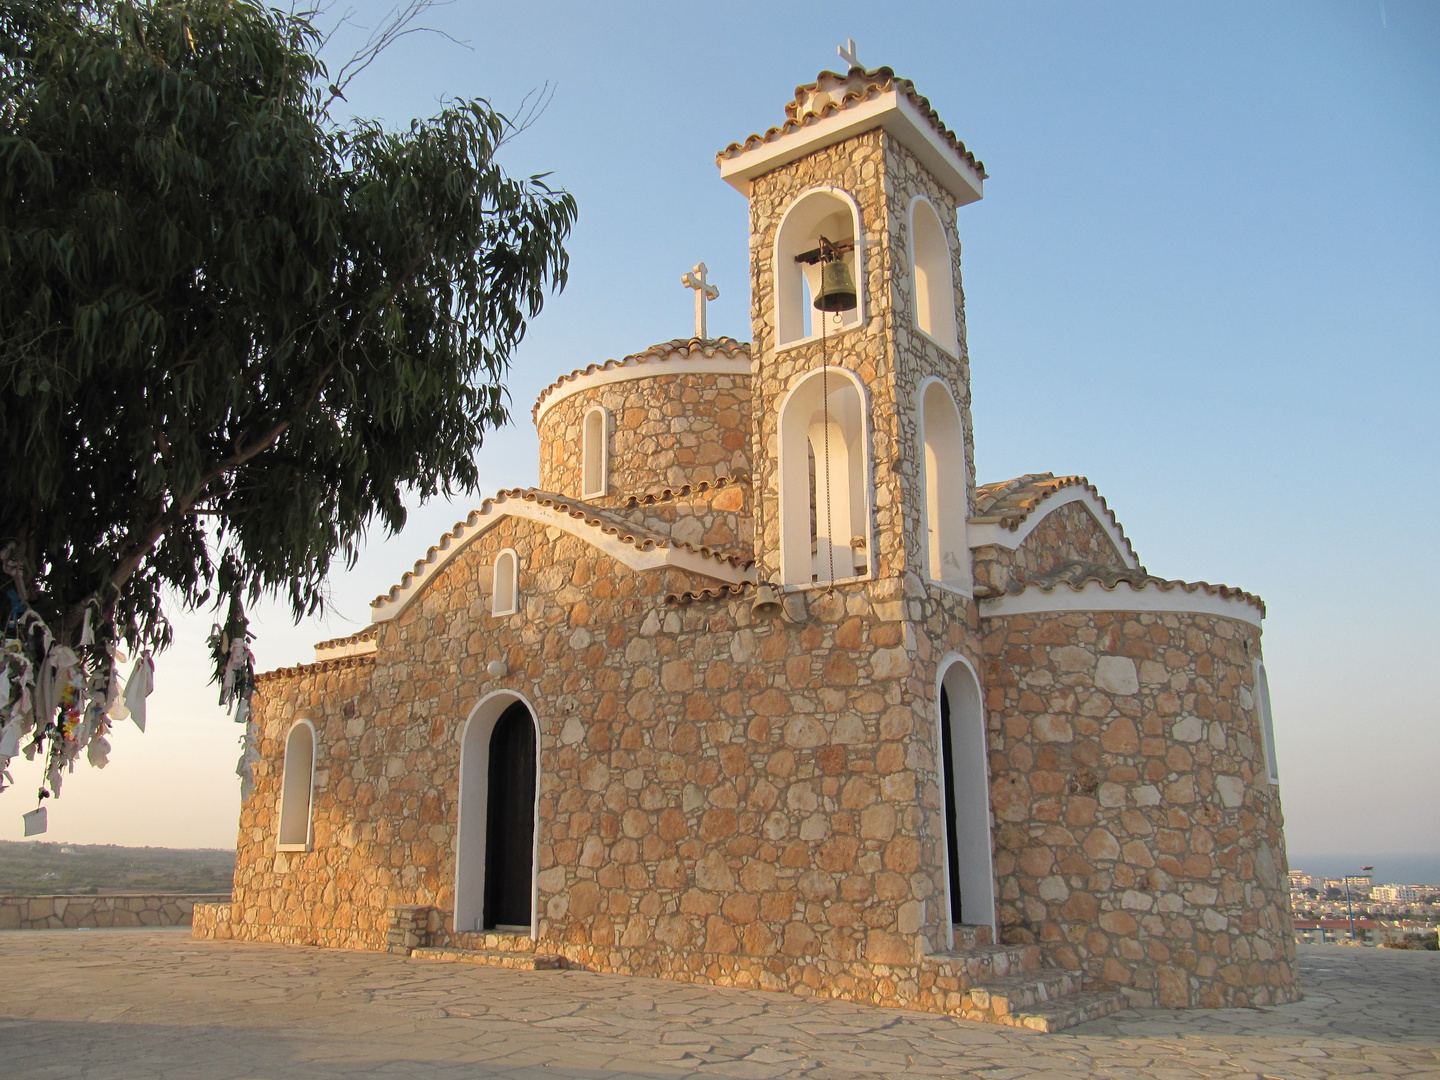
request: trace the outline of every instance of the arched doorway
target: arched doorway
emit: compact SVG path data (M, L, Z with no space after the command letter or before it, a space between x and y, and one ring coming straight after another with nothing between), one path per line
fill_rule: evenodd
M538 777L538 740L533 711L525 700L512 692L502 691L487 696L475 707L462 735L455 905L455 928L461 932L494 929L534 932L535 860Z
M952 656L942 668L939 690L939 722L943 780L945 788L945 841L947 892L946 911L951 922L996 927L995 892L991 835L990 795L983 701L975 673L965 660Z

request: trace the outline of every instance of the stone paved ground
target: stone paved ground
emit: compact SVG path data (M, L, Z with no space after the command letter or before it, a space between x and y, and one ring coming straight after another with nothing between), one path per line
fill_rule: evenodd
M1300 946L1304 1002L1269 1009L1200 1012L1132 1011L1053 1036L837 1002L579 972L523 972L417 961L381 954L191 940L183 930L0 932L0 1078L187 1078L256 1080L394 1077L409 1080L654 1077L825 1078L976 1075L993 1080L1035 1077L1200 1078L1440 1077L1440 954Z

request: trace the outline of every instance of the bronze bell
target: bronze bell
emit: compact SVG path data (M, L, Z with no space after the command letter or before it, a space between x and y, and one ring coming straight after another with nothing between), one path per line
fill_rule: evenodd
M782 606L773 587L768 582L760 582L757 586L755 598L752 602L752 613L758 618L766 619L775 618L781 614Z
M849 267L839 254L830 249L822 258L820 289L814 300L815 309L825 312L845 312L857 309L857 293Z

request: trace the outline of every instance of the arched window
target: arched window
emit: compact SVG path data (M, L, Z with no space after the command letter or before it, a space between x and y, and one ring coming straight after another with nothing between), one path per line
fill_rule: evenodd
M596 406L588 410L584 415L582 438L582 498L608 495L608 453L609 413L604 407Z
M783 583L805 585L862 576L869 572L869 474L864 403L860 387L852 373L839 367L804 375L781 404L779 421L781 550Z
M1268 677L1263 663L1255 662L1255 687L1256 705L1259 716L1263 748L1268 782L1272 785L1278 784L1278 771Z
M465 726L461 741L455 904L455 928L462 933L490 929L535 933L535 847L537 816L538 766L537 726L529 704L512 692L500 691L481 699Z
M955 304L951 252L945 228L934 206L926 199L919 197L911 204L910 229L912 253L912 277L914 292L916 326L929 338L952 355L959 356L958 330Z
M519 609L518 578L518 558L514 550L506 548L496 555L493 570L492 616L506 616L516 614Z
M963 434L959 410L948 388L939 380L931 380L922 387L920 405L925 493L924 528L928 576L931 580L968 592L972 587L969 550L966 537L967 501L966 495L967 473Z
M277 849L281 851L311 851L313 840L312 814L315 738L314 728L308 720L300 719L293 724L286 737L283 766Z
M821 265L815 258L823 239L838 248L856 285L858 305L854 310L842 313L838 328L831 317L826 332L842 331L862 324L865 302L862 249L863 244L858 207L847 193L819 188L800 197L784 214L776 239L774 273L776 344L781 346L820 334L820 327L814 320L813 297L819 292Z
M939 690L940 772L945 788L945 823L948 913L951 923L996 926L995 891L990 822L990 794L983 700L975 673L966 661L957 657L941 668L943 674Z

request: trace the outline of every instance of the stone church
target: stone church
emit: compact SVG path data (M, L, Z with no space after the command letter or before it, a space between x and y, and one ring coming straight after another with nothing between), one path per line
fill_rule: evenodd
M958 214L983 196L984 168L907 79L854 65L798 88L782 123L718 153L719 175L749 201L752 343L704 335L705 270L686 276L702 315L698 334L559 376L536 401L541 486L500 491L459 523L372 607L373 627L317 646L315 662L262 674L254 704L255 789L242 806L233 901L197 909L196 936L407 952L421 959L625 973L826 996L1052 1030L1127 1006L1263 1006L1299 997L1257 596L1233 588L1150 575L1105 500L1084 477L1038 473L984 485L975 478Z

